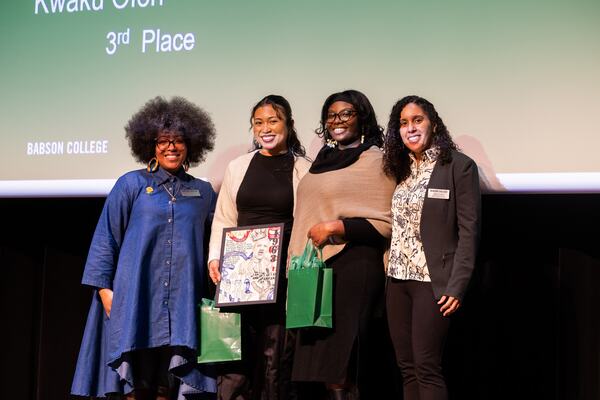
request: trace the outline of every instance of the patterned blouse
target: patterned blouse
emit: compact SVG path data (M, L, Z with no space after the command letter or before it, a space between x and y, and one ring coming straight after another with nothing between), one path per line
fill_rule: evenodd
M418 167L414 155L409 153L411 159L410 174L408 178L396 186L392 201L392 232L389 267L387 272L388 276L398 279L431 282L420 233L420 222L423 204L428 184L439 154L439 148L430 148L424 152Z

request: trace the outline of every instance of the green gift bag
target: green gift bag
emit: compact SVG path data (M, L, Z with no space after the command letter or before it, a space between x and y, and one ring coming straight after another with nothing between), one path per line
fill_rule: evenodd
M198 363L205 363L241 360L241 318L239 313L221 313L219 309L214 307L215 301L208 299L202 299L202 303L198 306L200 310L199 327Z
M315 327L324 327L329 328L333 327L332 318L333 272L331 268L327 268L322 259L321 249L317 250L309 240L302 255L292 257L288 277L288 289L286 323L286 328Z

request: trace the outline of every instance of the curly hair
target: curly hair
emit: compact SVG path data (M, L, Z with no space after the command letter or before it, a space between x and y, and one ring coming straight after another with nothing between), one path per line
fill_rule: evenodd
M338 101L346 102L352 104L357 112L359 133L364 136L364 143L370 144L379 147L383 147L383 128L378 125L375 112L369 100L362 92L355 90L347 90L330 95L325 101L321 111L320 127L314 131L318 136L322 138L324 143L332 138L326 127L327 115L332 104Z
M448 130L432 103L421 97L415 95L411 95L403 98L394 105L391 111L385 139L384 150L383 165L384 171L387 175L396 179L397 183L404 181L410 174L410 164L409 151L404 144L400 135L400 116L403 109L409 104L414 104L420 107L427 116L431 123L433 135L431 141L431 146L439 147L440 153L437 160L444 164L449 163L452 159L452 150L459 150L457 146L452 139Z
M160 133L168 133L183 136L187 150L187 162L192 166L196 165L204 160L207 153L214 149L215 129L209 114L196 105L181 97L173 97L169 102L162 97L158 96L149 101L132 116L125 127L126 137L128 139L132 154L137 161L143 163L147 163L156 155L156 139Z
M294 120L292 116L292 110L290 104L283 96L271 94L261 99L252 109L250 117L251 130L255 113L260 108L269 105L274 109L279 118L283 119L285 122L288 134L287 141L288 150L296 157L306 157L306 152L300 141L294 124ZM252 151L260 148L258 143L254 142Z

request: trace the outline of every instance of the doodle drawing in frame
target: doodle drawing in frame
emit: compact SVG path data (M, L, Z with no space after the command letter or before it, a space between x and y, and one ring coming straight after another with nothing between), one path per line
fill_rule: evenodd
M277 293L284 223L279 224L259 225L223 229L220 263L221 280L217 287L216 306L221 307L259 304L276 303Z

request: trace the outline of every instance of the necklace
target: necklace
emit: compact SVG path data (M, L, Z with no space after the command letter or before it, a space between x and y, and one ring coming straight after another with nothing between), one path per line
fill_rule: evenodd
M170 191L163 183L162 185L169 195L170 195L172 203L173 202L177 201L176 200L175 194Z

